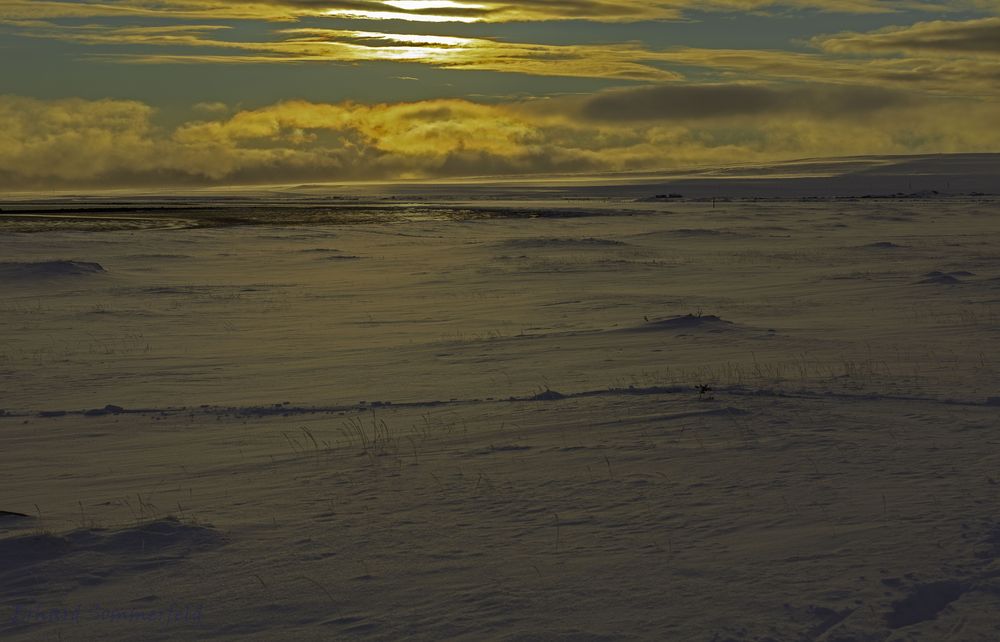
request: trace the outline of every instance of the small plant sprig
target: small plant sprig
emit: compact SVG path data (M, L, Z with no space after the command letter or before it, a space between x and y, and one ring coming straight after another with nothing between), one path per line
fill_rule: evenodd
M396 440L385 421L377 417L376 412L372 408L370 425L366 425L360 417L351 418L347 424L347 434L356 439L361 446L363 454L370 456L379 456L388 454L395 450Z

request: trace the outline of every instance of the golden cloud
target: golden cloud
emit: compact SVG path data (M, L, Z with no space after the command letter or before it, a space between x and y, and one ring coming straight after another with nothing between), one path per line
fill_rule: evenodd
M115 62L146 63L259 63L395 61L417 63L452 69L499 71L548 76L588 77L659 81L680 79L679 74L654 66L659 54L646 51L634 44L608 45L547 45L507 42L489 39L318 29L287 29L279 32L285 39L272 42L248 42L208 37L227 29L219 26L199 25L112 28L100 25L67 26L33 21L21 34L26 36L104 46L141 45L156 47L208 48L226 52L217 54L99 54L92 57Z
M823 52L807 53L778 50L676 48L654 51L635 43L599 45L545 45L476 38L385 33L365 31L291 28L276 32L282 39L270 42L253 42L223 39L229 28L213 25L195 25L111 28L103 25L70 26L36 21L22 27L22 35L76 42L94 46L143 45L156 48L214 50L218 53L122 53L106 52L91 54L91 58L112 62L141 64L224 63L228 64L353 63L372 61L393 61L428 65L446 69L483 70L549 76L568 76L658 82L682 80L676 68L698 68L721 79L823 81L827 83L887 85L952 94L981 96L1000 94L1000 57L985 55L972 57L915 54L903 56L872 56L840 55L840 51L857 47L865 35L874 38L903 33L907 30L830 37L814 41ZM979 38L984 47L990 46L988 38ZM974 21L991 26L996 20Z
M190 121L169 129L157 125L154 109L134 101L41 100L0 95L0 186L7 190L196 184L249 184L461 176L663 169L693 164L855 154L994 151L1000 144L995 105L966 100L874 94L869 89L844 87L752 87L757 99L741 108L732 104L732 95L746 91L746 85L723 85L677 93L676 88L651 87L602 93L594 96L489 104L454 99L386 104L288 102ZM822 99L838 101L845 108L832 120ZM634 113L612 114L627 98ZM689 103L675 108L680 97Z

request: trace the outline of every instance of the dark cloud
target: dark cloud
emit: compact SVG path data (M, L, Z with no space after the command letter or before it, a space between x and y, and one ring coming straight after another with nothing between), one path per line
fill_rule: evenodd
M919 23L905 28L898 27L867 33L848 33L815 39L814 43L826 51L839 53L846 52L871 53L893 51L954 54L1000 54L1000 17L966 21L939 21Z
M675 85L651 86L606 92L585 100L582 104L580 112L587 119L613 122L679 120L683 121L751 116L777 116L783 114L801 114L829 118L846 117L912 104L915 100L912 96L889 90L862 86L774 86L743 84L713 84L709 85Z

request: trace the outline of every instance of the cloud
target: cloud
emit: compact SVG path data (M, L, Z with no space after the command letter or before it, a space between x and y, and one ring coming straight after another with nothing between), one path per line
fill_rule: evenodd
M851 119L861 115L913 104L916 99L912 95L875 87L810 85L776 86L745 84L709 84L647 87L610 91L583 101L580 112L586 118L604 121L654 121L699 120L742 117L780 117L788 115L809 115L830 119Z
M0 130L0 173L28 181L54 176L63 181L85 180L115 172L130 165L141 171L153 168L154 136L150 122L153 109L139 102L110 100L88 101L78 99L47 101L7 96L0 98L0 120L4 125Z
M268 0L222 2L215 0L105 0L101 2L60 0L3 0L0 4L0 19L19 20L116 16L176 19L246 19L276 21L290 21L305 17L325 17L410 20L420 22L488 22L582 20L601 22L630 22L646 20L673 20L682 18L687 11L752 12L791 8L848 13L887 13L905 10L947 11L964 8L997 9L995 0L924 2L917 0L568 0L453 0L448 2L415 0Z
M996 123L1000 90L1000 18L925 22L864 33L844 33L813 39L814 50L671 48L655 49L639 43L542 44L489 38L394 33L365 23L368 30L345 29L345 18L399 18L414 21L489 22L579 20L606 22L684 19L690 10L736 13L799 9L856 13L999 11L1000 0L907 1L903 0L518 0L245 0L0 0L0 26L21 36L72 43L84 58L132 64L350 64L391 61L454 69L628 81L634 85L590 95L527 100L493 96L488 104L465 99L374 104L286 101L251 110L221 103L201 103L162 119L151 106L135 101L42 100L0 95L0 189L198 184L240 184L656 169L688 165L845 154L995 151L1000 145Z
M441 36L295 26L294 21L303 17L362 15L365 11L392 11L423 18L460 17L481 21L582 19L604 21L681 18L688 8L733 12L763 11L781 6L861 13L917 9L942 11L959 9L1000 10L1000 0L969 0L940 3L896 0L729 0L647 2L635 0L523 0L515 2L448 0L263 0L225 3L214 0L108 0L104 1L0 0L0 21L22 36L81 44L89 48L83 59L124 64L351 64L385 61L425 65L438 68L663 83L697 77L705 81L733 82L797 81L899 88L973 96L1000 95L1000 18L928 22L865 33L844 33L812 39L816 52L779 50L675 48L653 49L636 42L597 44L543 44L478 37ZM235 26L211 23L224 18L284 21L283 27L251 40ZM105 20L110 16L126 16L140 25ZM93 22L65 21L62 17L94 17ZM178 19L204 19L204 23L178 24Z
M389 61L426 65L444 69L477 70L547 76L581 77L663 83L684 80L678 69L708 79L730 82L737 78L748 82L784 80L852 85L866 84L971 96L1000 95L1000 56L990 52L998 46L993 38L999 18L965 22L936 22L863 34L841 34L812 40L819 52L743 49L711 49L684 47L656 50L634 43L555 45L512 42L497 39L391 33L340 29L286 28L276 31L274 41L249 41L238 37L230 27L209 24L130 26L64 24L47 21L18 22L19 35L78 43L96 48L96 52L83 55L89 59L126 64L295 64L314 63L353 64L374 61ZM947 46L976 54L963 55L940 51ZM894 55L894 49L908 48L906 55Z
M229 112L230 108L226 103L220 102L200 102L193 105L193 111L209 114L224 114Z
M822 82L830 84L888 86L906 90L917 90L955 95L983 96L1000 94L1000 60L987 58L959 58L915 56L871 57L848 56L844 57L820 53L806 53L776 50L675 48L659 54L658 59L673 68L696 67L704 69L725 80L737 78L747 81L773 81Z
M210 115L171 127L160 126L154 108L132 101L43 100L0 95L0 188L7 190L207 184L259 184L565 172L652 170L701 164L849 154L995 151L1000 144L993 105L969 100L926 98L911 99L866 88L719 86L682 89L656 86L599 93L595 96L484 104L463 100L436 100L384 104L283 102L257 109ZM841 107L834 119L825 98Z
M846 33L814 39L813 43L825 51L835 53L874 53L901 52L925 54L1000 56L1000 17L965 21L941 21L923 22L905 27L893 27L867 33Z
M142 27L111 27L99 25L64 25L36 21L20 32L25 36L108 47L143 45L156 48L215 50L219 53L100 53L90 57L113 62L149 64L205 63L252 64L320 62L347 63L370 61L390 61L416 63L451 69L498 71L537 75L663 81L680 79L680 75L652 64L663 56L634 44L602 45L550 45L519 43L488 39L323 29L285 29L277 32L283 39L270 42L227 40L212 36L228 31L226 27L210 25L189 25Z

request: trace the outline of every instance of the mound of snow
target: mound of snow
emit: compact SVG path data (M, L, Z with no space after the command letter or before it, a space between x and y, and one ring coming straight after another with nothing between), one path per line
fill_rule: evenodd
M59 558L66 554L71 550L69 541L65 538L46 533L0 539L0 569L12 571L22 567Z
M668 234L683 237L713 237L729 235L735 235L731 232L724 230L701 228L680 228L665 232Z
M223 537L219 532L210 527L182 522L176 518L170 517L131 528L113 532L96 532L97 536L93 548L104 552L119 553L144 551L148 553L170 549L189 550L213 548L223 542Z
M925 274L924 277L928 278L932 278L944 276L959 277L963 277L976 276L976 274L972 272L965 270L955 271L946 273L939 271L935 270Z
M0 262L0 278L11 279L27 279L50 278L69 276L87 275L104 273L105 269L99 263L64 260L33 262Z
M84 416L103 416L111 414L121 414L126 411L123 407L112 404L108 404L102 408L88 410L84 412Z
M959 279L949 274L938 274L919 281L920 284L933 284L952 285L962 283Z
M29 516L22 513L0 510L0 533L4 533L11 530L21 527L33 519Z
M662 330L669 331L697 331L720 332L734 328L733 322L727 321L715 315L688 314L687 315L657 320L652 320L636 329L644 331Z
M942 581L918 585L903 599L896 601L892 604L892 611L886 614L886 622L890 629L897 629L933 619L950 604L960 598L968 589L963 583L952 580Z
M502 247L527 249L526 248L593 248L623 246L627 244L621 241L589 237L580 239L566 238L510 239L497 244Z
M47 533L26 535L0 539L0 579L5 571L20 567L37 565L72 556L90 559L94 553L123 557L135 562L137 557L183 557L194 551L214 548L225 542L223 536L211 527L185 523L173 517L169 517L113 532L103 529L80 529L62 536ZM109 559L103 566L115 565Z
M550 389L548 389L531 397L528 399L535 401L552 401L565 399L566 395Z

